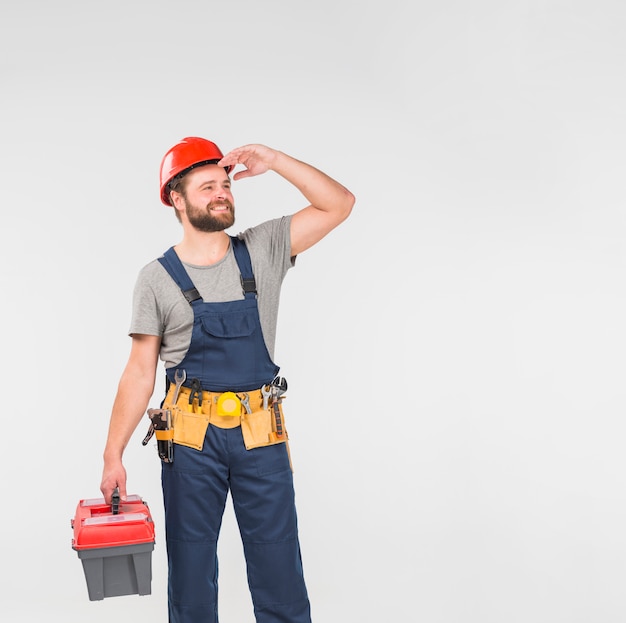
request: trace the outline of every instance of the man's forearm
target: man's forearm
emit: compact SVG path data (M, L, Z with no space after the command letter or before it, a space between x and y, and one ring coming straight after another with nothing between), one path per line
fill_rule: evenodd
M153 392L153 384L137 382L137 380L124 377L121 381L114 403L110 422L108 436L104 452L104 462L121 460L124 450L147 409L149 400Z

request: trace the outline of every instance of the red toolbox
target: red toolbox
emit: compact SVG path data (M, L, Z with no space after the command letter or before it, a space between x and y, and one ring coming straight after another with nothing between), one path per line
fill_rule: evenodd
M129 495L125 501L118 502L115 498L112 505L105 504L104 498L79 500L75 516L71 523L73 531L72 547L77 553L82 562L90 600L101 600L107 597L136 594L146 595L151 593L152 570L151 565L151 554L154 548L155 538L154 524L147 504L137 495Z

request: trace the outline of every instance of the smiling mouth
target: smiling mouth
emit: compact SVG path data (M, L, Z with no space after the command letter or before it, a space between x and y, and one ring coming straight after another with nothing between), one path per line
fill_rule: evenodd
M208 206L210 211L213 212L227 212L231 211L231 207L228 203L225 203L221 204L216 204L210 205Z

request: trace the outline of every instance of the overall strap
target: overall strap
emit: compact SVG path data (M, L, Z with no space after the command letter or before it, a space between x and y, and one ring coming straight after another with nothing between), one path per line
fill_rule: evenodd
M160 262L175 282L180 288L187 301L191 304L195 301L201 299L201 297L183 266L173 247L170 247L158 261Z
M255 280L252 267L250 255L245 242L239 238L234 236L230 236L234 254L241 274L241 282L245 298L255 298L257 293Z
M172 246L158 260L179 287L187 301L191 304L197 300L201 300L201 297ZM230 236L233 251L240 273L241 282L245 298L252 298L256 297L256 284L252 268L251 259L247 248L244 242L236 236Z

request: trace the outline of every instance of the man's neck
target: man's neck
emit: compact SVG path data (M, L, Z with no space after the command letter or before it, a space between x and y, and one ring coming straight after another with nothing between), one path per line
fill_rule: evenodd
M175 250L181 261L198 266L205 266L212 265L222 260L228 251L230 243L230 239L228 235L225 231L215 232L200 232L196 230L185 231L183 239L179 244L175 245Z

